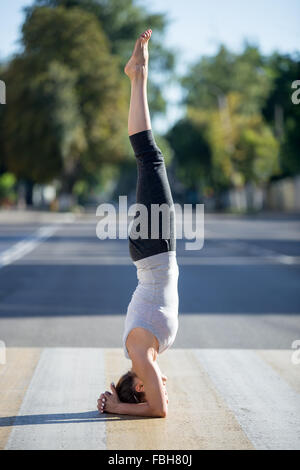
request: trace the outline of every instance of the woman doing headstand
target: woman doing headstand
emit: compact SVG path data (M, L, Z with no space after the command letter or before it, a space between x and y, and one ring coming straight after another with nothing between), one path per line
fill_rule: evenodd
M137 39L133 53L125 68L125 72L131 80L131 93L128 126L129 138L136 157L138 173L137 190L137 203L147 207L148 238L130 235L129 240L130 254L137 269L138 284L127 310L123 339L124 355L132 361L132 368L120 378L116 386L111 383L111 392L107 391L98 398L98 411L103 412L142 416L163 417L167 416L168 400L166 388L167 377L162 374L157 363L157 356L171 346L175 339L178 327L178 267L176 259L174 207L162 153L156 144L152 133L147 98L148 52L148 42L153 31L147 30ZM154 205L169 207L169 211L163 212L159 223L158 236L152 236L151 229L155 221L152 211ZM163 233L164 218L167 219L168 231ZM141 213L137 210L136 218Z

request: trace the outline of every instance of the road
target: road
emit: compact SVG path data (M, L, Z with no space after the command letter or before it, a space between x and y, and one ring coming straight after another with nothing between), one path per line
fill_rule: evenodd
M292 343L300 338L300 217L276 215L246 217L223 215L205 215L205 245L201 251L185 251L185 240L178 240L179 284L180 307L179 331L173 347L158 358L161 369L168 377L169 410L167 419L150 419L97 413L96 398L132 366L120 347L126 308L136 284L136 271L129 258L126 240L99 240L96 236L97 217L90 215L75 217L68 214L1 213L0 217L0 449L91 449L126 450L153 449L300 449L300 353L292 348Z
M99 240L96 236L96 226L99 219L92 215L74 219L67 215L30 214L21 216L2 215L0 219L0 289L0 338L7 346L30 347L120 347L126 309L136 284L136 272L128 255L127 240ZM300 339L300 299L299 290L300 268L300 218L289 216L248 217L205 215L205 240L203 249L199 251L186 251L184 241L178 239L180 325L174 348L230 348L289 349L294 340Z

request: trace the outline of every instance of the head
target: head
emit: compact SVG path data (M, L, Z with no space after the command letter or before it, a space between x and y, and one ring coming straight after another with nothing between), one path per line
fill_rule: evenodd
M143 383L134 372L131 370L126 373L127 374L122 375L118 382L116 386L116 390L119 398L121 402L130 403L139 403L146 402L146 396ZM162 375L162 381L167 401L168 403L168 397L166 389L166 385L167 377L164 375Z
M116 386L116 390L119 398L121 402L130 403L141 403L146 401L146 398L144 390L144 386L141 380L137 376L134 372L128 371L126 374L122 375L118 382Z

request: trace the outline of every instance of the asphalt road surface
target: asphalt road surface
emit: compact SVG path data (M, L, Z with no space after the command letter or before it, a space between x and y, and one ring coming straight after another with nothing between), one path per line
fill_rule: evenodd
M0 217L0 340L4 341L7 347L86 347L109 348L120 347L126 309L136 285L136 271L129 257L127 240L99 240L96 235L96 226L99 219L93 215L75 217L67 214L17 213L1 212ZM199 251L185 251L185 241L178 240L180 315L179 329L174 348L290 349L293 341L300 340L300 217L281 215L249 216L205 215L205 240L203 249Z

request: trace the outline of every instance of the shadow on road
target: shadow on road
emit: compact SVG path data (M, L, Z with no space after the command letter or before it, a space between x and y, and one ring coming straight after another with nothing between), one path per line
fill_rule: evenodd
M98 411L89 411L87 412L65 413L43 414L16 416L0 417L0 427L36 425L47 424L62 424L79 423L96 422L121 421L153 419L148 417L122 416L114 414L106 414L100 415Z

